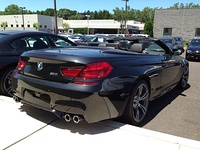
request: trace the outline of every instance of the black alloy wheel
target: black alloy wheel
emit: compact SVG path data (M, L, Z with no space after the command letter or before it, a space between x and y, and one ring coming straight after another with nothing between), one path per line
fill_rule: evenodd
M142 123L146 116L149 104L149 87L146 81L142 80L140 80L134 87L132 92L129 98L129 100L126 108L124 112L123 117L127 123L133 124L134 125L138 125Z
M178 84L178 87L181 89L185 89L187 87L189 76L189 65L185 65L185 67L181 78Z
M11 76L12 78L12 72L13 74L14 67L10 67L12 68L7 69L3 74L0 81L0 89L3 95L9 96L11 97L13 96L12 85L12 80Z

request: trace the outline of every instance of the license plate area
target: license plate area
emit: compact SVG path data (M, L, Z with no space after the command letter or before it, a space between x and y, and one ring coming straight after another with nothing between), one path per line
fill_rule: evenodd
M29 90L25 90L24 96L24 100L40 106L43 107L47 108L46 107L50 108L51 99L49 95L44 93L37 92Z

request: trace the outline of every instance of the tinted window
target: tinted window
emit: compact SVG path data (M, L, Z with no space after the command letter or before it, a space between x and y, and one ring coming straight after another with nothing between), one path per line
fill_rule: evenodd
M36 49L41 49L50 47L50 45L48 41L45 36L28 36L30 37L26 37L27 41L31 48Z
M148 54L164 55L166 53L165 50L156 43L155 42L151 42L151 44L146 48L144 52Z
M31 49L30 48L30 47L25 38L20 38L15 40L10 44L11 46L12 47L17 50L19 51L23 51Z
M190 44L190 45L195 46L200 46L200 39L193 39Z
M60 38L61 37L51 35L51 36L48 37L52 40L56 47L66 47L73 46L76 44L71 45L73 44L66 39Z

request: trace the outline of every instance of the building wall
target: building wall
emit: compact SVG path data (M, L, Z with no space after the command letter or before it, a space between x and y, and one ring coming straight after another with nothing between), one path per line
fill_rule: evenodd
M85 28L89 27L90 28L107 29L120 29L120 23L118 21L112 20L63 20L64 23L68 23L69 24L71 28L82 28L86 27ZM131 29L134 28L134 29L143 30L144 28L144 24L133 20L129 20L128 22L127 20L127 27Z
M163 37L163 32L164 28L172 28L172 36L180 36L186 41L191 39L195 37L195 34L196 28L200 28L200 9L162 9L158 10L155 10L154 22L154 26L153 30L154 34L154 37Z
M120 28L120 24L118 21L112 20L63 20L63 18L57 18L57 22L58 28L59 30L63 30L62 24L64 23L68 23L71 29L72 28L85 28L89 27L90 30L93 31L96 29L102 29L111 30L115 29L117 32ZM34 14L24 14L24 22L25 30L35 30L35 28L33 26L34 23L39 22L41 25L42 26L38 29L41 31L54 32L54 25L55 27L54 17L42 15ZM0 23L3 22L7 21L8 25L9 26L5 29L8 30L23 30L22 24L23 25L22 15L3 15L1 16L0 17ZM144 27L144 23L141 23L133 20L129 20L128 22L127 20L127 28L130 30L134 30L143 31ZM0 27L0 30L3 30L3 27ZM17 24L18 26L18 27L16 26Z
M54 17L47 16L43 15L33 14L24 14L24 24L25 30L36 30L33 26L33 24L38 22L42 25L41 26L39 29L40 31L53 32L54 30ZM23 24L22 15L3 15L1 16L0 17L0 23L5 22L7 21L8 25L6 28L6 30L23 30ZM57 18L58 26L62 26L63 22L63 19L61 18ZM0 26L0 30L3 30L2 26L1 28ZM17 26L18 24L18 28Z

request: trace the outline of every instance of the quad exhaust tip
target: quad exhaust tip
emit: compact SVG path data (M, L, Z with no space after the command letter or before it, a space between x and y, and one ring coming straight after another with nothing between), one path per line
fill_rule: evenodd
M83 120L84 120L83 117L76 115L75 114L72 118L72 115L68 114L65 114L64 117L65 121L68 122L73 121L74 123L78 123Z
M74 123L78 123L83 120L83 118L79 116L75 115L74 117L73 115L73 119Z
M66 122L70 122L72 119L71 115L67 114L64 116L64 118Z

